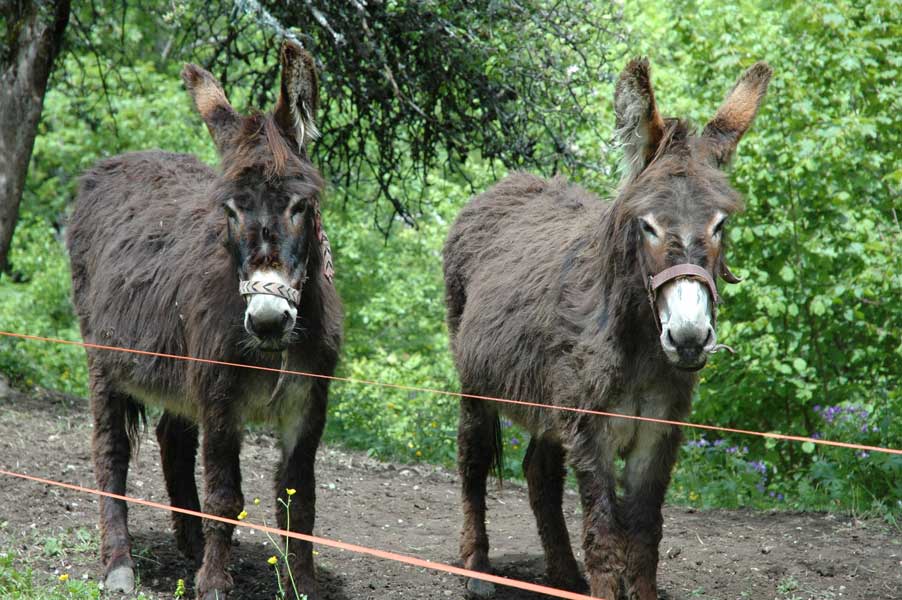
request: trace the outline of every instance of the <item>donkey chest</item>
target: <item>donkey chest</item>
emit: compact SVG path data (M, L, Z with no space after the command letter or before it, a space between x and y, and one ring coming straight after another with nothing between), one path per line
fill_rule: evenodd
M283 381L279 390L274 394L277 384L268 381L269 385L250 386L246 388L242 398L243 415L246 421L269 424L275 429L285 451L290 453L299 439L303 435L311 404L312 381L306 377L295 376Z
M606 411L625 416L623 418L615 417L609 418L601 432L601 442L611 454L626 455L634 450L653 447L658 440L670 427L666 425L629 417L639 417L653 419L667 419L671 417L674 408L672 398L667 394L657 390L636 390L613 405Z

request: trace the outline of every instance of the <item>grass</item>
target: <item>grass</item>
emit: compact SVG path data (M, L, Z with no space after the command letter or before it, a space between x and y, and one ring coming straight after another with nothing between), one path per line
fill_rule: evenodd
M72 529L61 529L49 535L34 531L29 539L20 539L15 543L21 550L6 549L0 550L0 600L93 600L102 598L102 590L97 582L88 579L86 575L79 579L71 574L70 567L78 556L85 555L94 560L98 552L98 539L89 529L83 527ZM31 565L36 561L49 561L60 566L52 573L33 569ZM144 594L138 594L134 600L149 600ZM0 529L5 529L9 524L0 522Z
M50 575L35 573L30 567L18 564L12 555L6 552L0 552L0 600L89 600L100 599L102 592L95 582L72 579L66 572L52 578ZM142 594L139 598L145 598Z

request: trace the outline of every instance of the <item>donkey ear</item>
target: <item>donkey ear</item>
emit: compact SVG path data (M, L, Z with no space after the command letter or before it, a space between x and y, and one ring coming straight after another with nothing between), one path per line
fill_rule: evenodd
M629 62L621 74L615 88L614 104L616 120L616 132L624 149L625 169L624 177L628 180L635 179L645 168L653 157L663 136L664 130L664 123L657 109L650 77L650 67L647 58L635 58Z
M232 137L240 122L240 117L230 104L217 80L207 71L193 64L186 64L181 75L184 82L193 99L198 112L205 123L220 153Z
M741 138L751 125L758 110L772 75L772 70L766 62L758 62L746 71L731 90L714 117L705 127L701 138L706 140L712 162L720 168L728 164Z
M280 55L282 69L280 94L274 110L274 119L286 135L295 141L300 152L304 153L308 143L316 138L319 134L314 120L318 106L318 82L314 59L296 42L286 39L282 44Z

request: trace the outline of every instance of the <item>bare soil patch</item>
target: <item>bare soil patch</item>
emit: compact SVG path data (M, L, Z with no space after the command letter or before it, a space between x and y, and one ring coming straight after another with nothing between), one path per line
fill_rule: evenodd
M880 522L819 513L732 511L698 511L681 507L666 507L659 578L663 598L775 599L828 599L897 600L902 597L902 542L899 532ZM456 475L431 466L386 464L329 446L321 448L317 460L317 535L455 565L460 517ZM35 570L37 580L52 585L63 571L73 578L99 579L95 497L5 477L0 482L0 549L12 550L20 563ZM0 389L0 464L2 468L93 487L89 413L86 400L48 393L27 395ZM319 580L325 597L331 600L465 598L464 583L458 577L322 547L318 549ZM524 487L509 483L489 496L489 530L496 574L539 583L544 581L541 549ZM177 553L166 513L135 505L130 510L130 525L138 561L141 593L158 600L172 598L179 577L188 581L188 596L193 598L193 568ZM272 474L278 454L274 438L250 431L241 456L249 521L274 523ZM274 549L260 533L238 530L232 570L240 598L251 600L273 599L277 590L272 568L265 562ZM158 462L158 449L153 434L146 434L129 476L129 495L168 503ZM575 549L579 549L580 515L576 494L569 491L564 502ZM537 599L539 595L498 587L498 600ZM250 503L254 497L262 498L259 507Z

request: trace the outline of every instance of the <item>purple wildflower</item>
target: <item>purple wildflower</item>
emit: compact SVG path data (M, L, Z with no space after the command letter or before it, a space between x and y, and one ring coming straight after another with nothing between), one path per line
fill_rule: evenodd
M780 494L777 494L777 499L778 501L782 501L784 500L784 496L781 492Z
M520 442L517 437L512 437L510 441L511 444L514 445L519 445Z
M512 422L510 419L506 418L502 418L501 420L501 424L503 428L507 428L512 426Z

